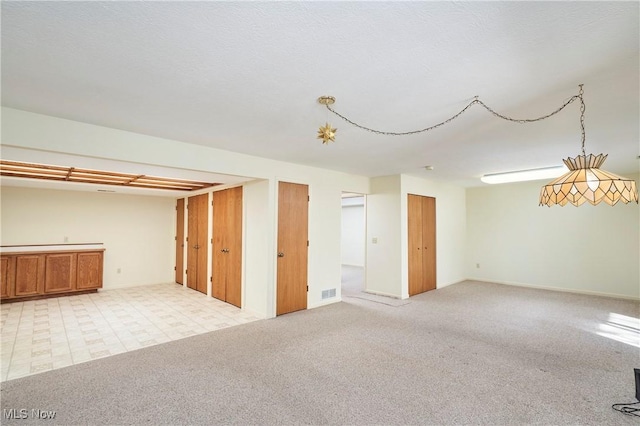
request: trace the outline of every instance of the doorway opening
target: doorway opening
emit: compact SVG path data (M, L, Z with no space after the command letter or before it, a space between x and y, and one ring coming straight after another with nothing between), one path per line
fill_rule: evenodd
M362 194L343 192L342 197L341 253L342 274L341 285L341 291L343 296L356 295L362 293L365 289L365 264L366 242L366 196Z

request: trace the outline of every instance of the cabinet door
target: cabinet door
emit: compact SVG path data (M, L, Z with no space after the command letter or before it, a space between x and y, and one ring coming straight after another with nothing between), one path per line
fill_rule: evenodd
M27 296L40 294L43 290L45 265L44 255L18 255L16 258L15 281L15 296Z
M103 256L103 252L82 252L77 254L77 274L76 289L96 289L102 287Z
M0 259L0 265L1 269L0 276L0 298L7 298L12 297L14 292L15 286L15 268L16 260L15 256L2 256Z
M75 290L76 276L76 270L77 253L61 253L59 254L50 254L46 255L46 270L44 288L44 293L51 293Z

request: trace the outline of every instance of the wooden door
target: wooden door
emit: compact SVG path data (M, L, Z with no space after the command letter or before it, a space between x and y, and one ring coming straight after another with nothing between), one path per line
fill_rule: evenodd
M45 266L45 255L18 255L16 258L15 281L15 296L23 296L36 295L44 292Z
M431 197L422 197L422 245L423 243L422 257L423 291L428 291L436 289L436 221L435 198Z
M423 267L422 244L422 239L423 235L422 228L422 197L413 194L409 194L407 207L408 215L408 283L410 296L423 292L422 287Z
M408 216L408 283L410 296L425 292L436 288L436 247L435 198L409 194L407 206Z
M277 294L276 311L277 315L307 309L307 293L308 289L307 276L308 248L308 185L280 182L278 192L278 237L277 270Z
M207 242L208 226L207 214L208 210L208 193L188 198L188 210L187 265L187 286L203 293L207 295L207 266L208 246Z
M103 265L103 252L81 252L77 253L77 270L76 289L80 290L89 289L97 289L102 287Z
M175 283L184 284L184 239L185 235L184 228L184 215L185 199L178 199L176 209L176 235L175 239L176 243L175 279Z
M213 193L213 217L212 221L213 233L212 276L212 296L241 308L241 279L242 257L242 201L243 191L241 186Z

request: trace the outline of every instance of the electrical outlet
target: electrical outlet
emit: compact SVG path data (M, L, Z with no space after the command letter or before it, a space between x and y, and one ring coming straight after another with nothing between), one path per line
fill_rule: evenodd
M378 243L378 239L377 237L373 237L372 240L372 244L376 244Z
M117 273L120 274L121 272L121 268L117 268Z
M64 243L68 243L69 239L68 236L64 236Z
M476 263L476 268L479 269L480 268L480 264L478 263Z

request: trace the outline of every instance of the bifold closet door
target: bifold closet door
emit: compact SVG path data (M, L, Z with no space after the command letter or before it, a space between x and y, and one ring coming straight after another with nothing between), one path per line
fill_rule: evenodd
M187 244L187 286L203 293L207 295L207 274L208 254L207 250L208 246L207 242L208 234L208 193L188 198L187 213L188 217Z
M309 194L308 185L280 182L278 192L278 241L277 264L277 289L276 314L279 315L300 310L307 309L307 296L308 286L307 279L308 245L308 214Z
M242 247L242 219L243 187L236 187L213 193L213 217L212 221L213 237L212 272L212 296L241 308Z
M436 231L435 198L409 194L407 207L408 221L408 249L409 295L411 296L431 290L436 289Z
M176 255L175 266L175 282L179 284L184 284L184 233L184 215L185 199L178 199L176 207L176 235L175 239L176 243L175 248Z

